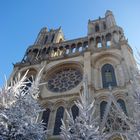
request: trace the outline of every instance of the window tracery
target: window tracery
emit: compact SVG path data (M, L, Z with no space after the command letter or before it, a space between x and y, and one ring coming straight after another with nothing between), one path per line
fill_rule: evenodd
M113 86L117 86L115 73L114 70L113 66L109 64L105 64L102 68L101 72L102 70L102 76L103 88L107 88L110 86L108 85Z
M53 92L64 92L68 90L70 90L75 87L81 82L82 78L82 71L81 73L80 69L72 67L73 68L69 67L63 67L65 68L60 68L52 73L49 77L48 80L48 89Z

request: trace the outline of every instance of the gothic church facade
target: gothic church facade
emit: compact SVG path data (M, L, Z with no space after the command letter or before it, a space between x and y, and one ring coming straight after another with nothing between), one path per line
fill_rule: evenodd
M46 124L50 137L55 138L59 137L61 123L61 119L66 119L65 109L71 110L74 118L78 115L78 109L73 102L79 98L79 94L81 90L83 78L87 75L88 79L88 85L90 93L90 99L95 98L97 106L96 115L99 115L101 119L104 114L105 107L108 101L108 96L110 92L108 88L110 86L112 86L112 92L118 102L122 108L124 112L131 116L133 115L132 113L133 107L131 104L131 96L133 93L133 88L130 82L133 76L133 72L132 71L136 69L136 64L133 56L133 52L124 35L123 29L117 25L114 17L112 12L108 10L105 14L105 17L94 20L88 20L88 32L86 36L78 38L71 40L65 40L64 35L61 28L48 30L46 27L41 29L34 44L28 47L25 53L25 55L21 62L16 63L14 67L13 73L11 75L11 79L15 77L19 73L23 73L29 69L28 76L33 75L34 78L43 66L44 68L42 74L41 82L44 83L40 88L40 98L41 103L46 109L43 114L40 115L40 119L42 118ZM117 137L112 137L111 140L121 140L121 138Z

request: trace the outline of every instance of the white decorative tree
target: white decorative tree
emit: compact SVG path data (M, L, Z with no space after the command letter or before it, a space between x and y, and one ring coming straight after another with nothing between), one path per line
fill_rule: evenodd
M18 77L8 85L6 84L4 88L1 89L0 94L0 140L41 140L45 138L45 134L44 127L42 123L43 122L38 122L38 116L39 114L42 110L37 100L39 91L39 85L42 69L36 77L36 80L32 81L27 78L27 73L26 71L25 75L21 78L19 74Z
M136 125L135 127L136 121L133 119L128 117L126 113L118 103L115 98L112 92L112 88L110 86L109 88L110 90L108 102L105 109L103 118L101 124L100 129L101 133L103 136L104 140L108 140L109 139L113 136L121 138L123 140L139 140L140 138L137 132Z
M134 111L133 109L134 113L133 111L134 116L134 120L133 118L134 124L134 129L132 131L134 135L138 135L137 136L140 140L140 72L138 70L136 71L133 70L133 79L131 81L132 86L134 91L135 92L133 96L134 102Z
M80 95L80 102L79 100L75 102L75 103L79 110L79 114L76 118L75 120L74 120L71 112L66 111L67 116L66 125L62 119L61 134L66 140L99 140L101 137L99 133L98 120L98 118L95 118L94 114L95 112L95 108L96 108L94 104L95 101L90 102L89 93L87 82L87 78L86 77L83 83L83 91Z

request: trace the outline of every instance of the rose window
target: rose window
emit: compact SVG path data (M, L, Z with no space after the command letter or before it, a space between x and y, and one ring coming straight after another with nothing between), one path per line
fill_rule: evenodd
M80 69L78 68L65 67L61 68L51 73L48 78L48 85L47 85L49 90L53 92L64 92L68 90L70 90L78 85L82 80L82 73Z

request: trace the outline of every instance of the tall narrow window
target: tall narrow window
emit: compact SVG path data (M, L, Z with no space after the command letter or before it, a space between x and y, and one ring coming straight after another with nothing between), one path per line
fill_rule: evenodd
M72 53L75 53L76 52L76 48L74 48L76 47L72 48Z
M46 54L49 54L51 50L51 48L49 46L46 51Z
M107 41L106 43L106 47L109 48L110 48L111 44L111 41Z
M97 23L95 26L95 32L99 32L99 25Z
M41 52L43 56L44 56L46 52L46 48L43 48Z
M127 111L126 108L125 103L122 99L118 99L117 101L120 106L126 115L127 115Z
M65 53L68 54L69 54L70 50L67 48Z
M103 45L99 42L98 44L97 42L97 48L101 48L102 46Z
M52 37L51 42L55 41L54 40L55 34L53 34Z
M110 33L106 35L106 48L110 48L111 46L111 34Z
M91 45L94 44L94 38L91 37L89 41Z
M60 106L57 110L56 115L55 122L53 135L59 135L61 131L61 128L60 128L62 124L61 119L63 119L64 111L64 107Z
M105 111L107 103L106 101L102 101L100 105L100 119L102 120L104 116Z
M50 109L48 108L43 112L42 119L45 127L45 131L47 129L48 125L49 118L50 114Z
M113 66L109 64L105 64L102 68L101 73L102 71L102 76L103 88L108 88L110 84L112 86L117 86L115 75Z
M101 38L99 37L97 37L96 40L96 46L97 48L101 48L102 46Z
M87 50L88 48L88 42L86 40L83 44L83 51Z
M79 52L82 52L83 46L82 48L82 43L78 43L77 46Z
M77 106L75 105L73 105L71 109L73 118L75 120L79 113L79 110Z
M65 48L65 54L69 54L70 53L70 49L68 44L66 47L65 45L66 50Z
M46 36L44 42L44 44L46 44L48 40L48 36Z
M76 51L76 45L74 44L72 44L71 47L72 50L70 51L73 53L77 52Z

